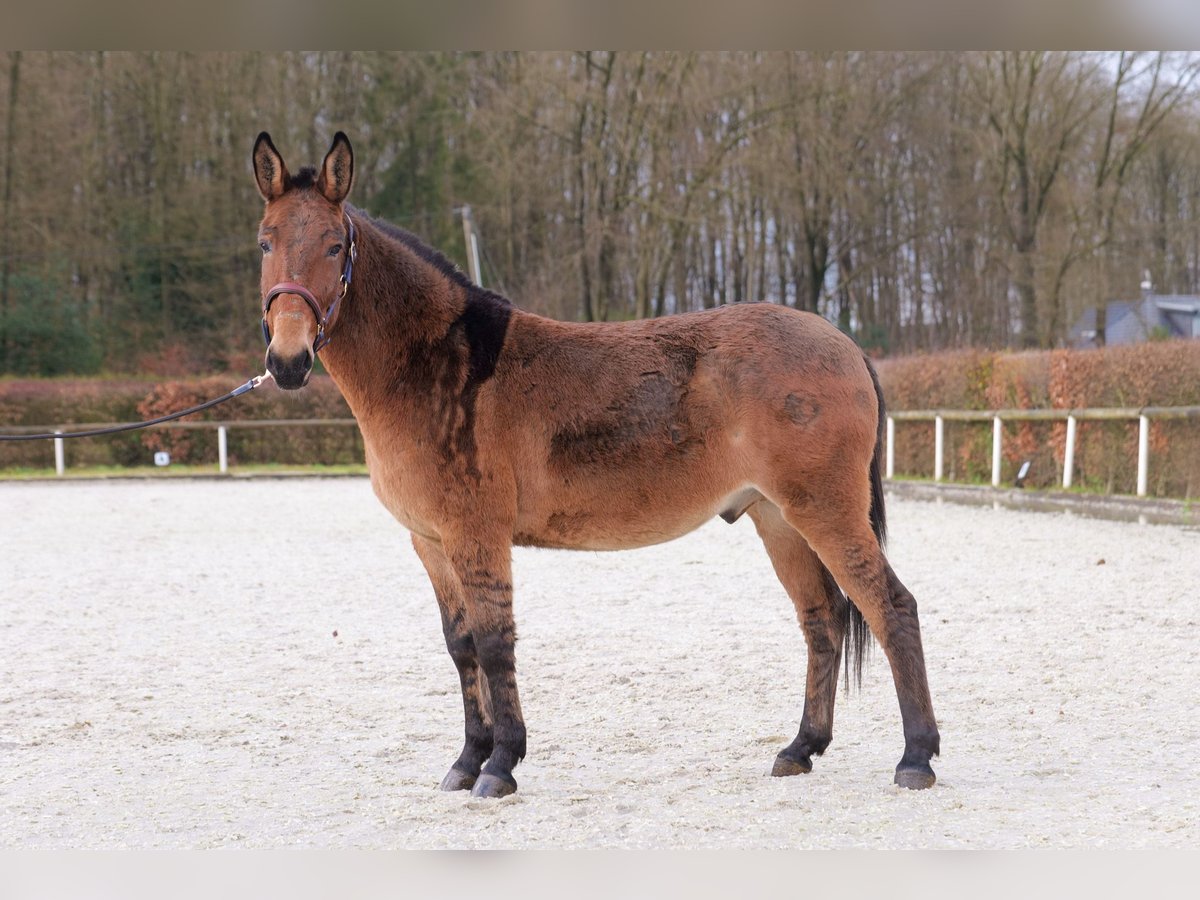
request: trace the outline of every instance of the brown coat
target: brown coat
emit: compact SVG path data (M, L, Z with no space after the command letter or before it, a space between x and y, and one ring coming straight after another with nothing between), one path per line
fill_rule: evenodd
M613 551L674 539L718 515L732 522L745 512L752 517L804 629L810 653L805 708L798 737L776 759L775 774L805 772L830 741L837 672L844 645L857 668L865 642L864 618L889 657L899 696L907 746L895 779L908 787L928 787L935 780L928 761L938 748L914 600L890 569L882 552L884 517L880 464L883 405L876 375L854 342L817 316L770 304L746 304L654 320L623 323L563 323L533 315L468 282L456 268L413 236L344 204L354 169L349 142L339 133L321 168L291 175L265 134L254 147L256 178L267 204L261 229L264 297L280 282L297 282L316 299L344 294L321 358L348 401L364 435L372 486L385 507L411 531L441 608L447 643L462 680L467 744L442 786L495 797L516 789L512 769L525 753L525 730L517 694L510 571L512 545ZM303 386L312 367L317 326L313 308L297 294L282 293L266 314L268 368L285 390ZM348 271L349 219L357 236L352 285L339 289L338 273Z

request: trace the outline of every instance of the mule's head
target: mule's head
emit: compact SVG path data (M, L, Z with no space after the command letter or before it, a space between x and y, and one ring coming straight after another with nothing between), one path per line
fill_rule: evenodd
M254 178L267 206L257 235L262 253L261 290L264 301L264 335L267 339L266 367L281 388L293 390L306 385L313 365L322 318L328 313L347 288L342 280L352 248L343 203L350 189L353 175L353 151L346 136L338 131L320 169L304 168L292 176L266 131L260 134L253 149Z

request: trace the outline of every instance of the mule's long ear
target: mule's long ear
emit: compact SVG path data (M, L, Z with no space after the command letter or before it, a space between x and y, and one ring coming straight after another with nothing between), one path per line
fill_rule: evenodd
M255 143L252 157L256 182L260 193L266 201L275 200L285 192L288 181L288 171L281 156L273 144L268 133L264 131L260 133Z
M330 149L323 162L317 183L318 190L332 203L341 204L349 193L353 177L353 153L349 140L343 132L339 131L335 135Z

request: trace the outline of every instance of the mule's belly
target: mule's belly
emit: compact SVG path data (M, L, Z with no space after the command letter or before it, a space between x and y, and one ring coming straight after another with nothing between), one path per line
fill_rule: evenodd
M614 550L631 549L669 541L689 533L720 514L732 521L751 503L763 496L751 485L731 479L714 480L676 471L675 476L631 484L614 483L614 479L588 478L586 473L577 473L568 484L559 483L548 490L529 489L518 495L518 513L513 542L519 545L582 550Z
M572 522L567 533L559 527L515 531L513 544L519 546L588 551L612 551L634 549L670 541L687 534L704 524L713 516L693 516L685 518L676 518L669 522L657 521L645 523L644 527L636 523L621 530Z
M569 513L553 513L543 522L530 522L519 525L514 534L514 545L575 550L608 551L631 549L666 542L682 536L698 528L716 514L709 510L676 513L666 517L660 514L634 515L617 520L610 514L587 510L576 510Z

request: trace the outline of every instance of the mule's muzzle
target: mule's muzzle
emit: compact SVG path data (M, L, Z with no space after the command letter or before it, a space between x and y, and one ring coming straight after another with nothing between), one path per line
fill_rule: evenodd
M273 348L269 347L266 356L266 367L279 387L286 390L296 390L306 385L310 376L314 360L311 352L306 348L296 355L289 357L283 357L277 354Z

